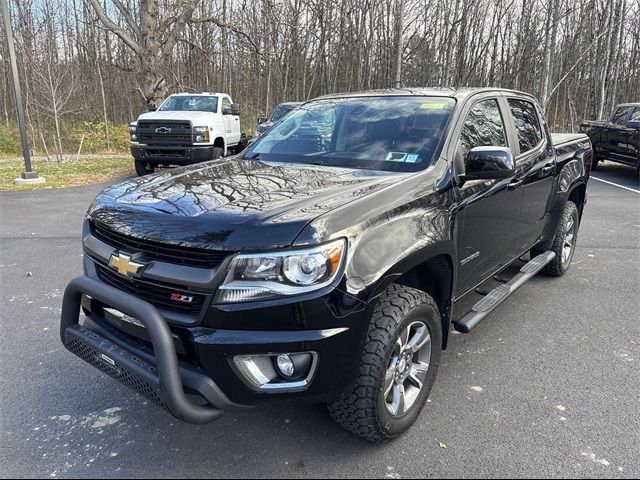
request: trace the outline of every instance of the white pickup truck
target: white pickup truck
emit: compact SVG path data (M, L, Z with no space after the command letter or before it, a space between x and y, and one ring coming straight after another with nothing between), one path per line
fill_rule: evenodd
M219 158L228 154L236 153L244 149L247 143L246 137L241 134L239 117L240 105L233 102L228 94L204 92L206 93L183 93L171 95L154 111L141 114L138 119L130 124L131 152L135 160L135 168L138 175L142 176L153 172L157 166L185 165Z

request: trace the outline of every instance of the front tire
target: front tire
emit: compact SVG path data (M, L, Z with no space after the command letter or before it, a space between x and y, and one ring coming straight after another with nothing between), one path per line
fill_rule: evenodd
M433 298L421 291L400 285L391 285L381 294L372 316L357 379L353 388L342 394L341 398L328 406L330 414L339 425L362 438L379 443L384 443L406 432L416 421L429 395L435 379L440 358L442 342L442 328L439 310Z
M550 276L562 276L568 271L574 254L578 235L579 223L579 214L577 206L572 201L567 201L564 207L560 222L556 231L550 250L556 254L555 258L541 270L541 273ZM538 250L532 250L532 258L537 255L544 252Z
M214 147L213 150L212 159L215 160L219 159L222 157L223 153L223 149L219 147Z
M152 173L155 171L155 167L148 162L146 162L139 160L135 160L135 170L138 176L144 176Z

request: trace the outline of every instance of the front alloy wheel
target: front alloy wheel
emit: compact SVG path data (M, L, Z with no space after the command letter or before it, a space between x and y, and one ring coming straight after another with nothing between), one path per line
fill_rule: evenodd
M401 416L414 406L426 382L431 356L432 345L430 332L426 324L421 321L411 323L402 333L397 341L386 371L384 393L387 411L394 417Z
M442 325L439 309L433 298L423 291L401 285L390 285L380 296L373 312L362 355L361 362L354 385L337 400L329 405L329 411L336 422L346 429L367 440L383 443L402 434L414 424L424 406L434 383L442 347Z

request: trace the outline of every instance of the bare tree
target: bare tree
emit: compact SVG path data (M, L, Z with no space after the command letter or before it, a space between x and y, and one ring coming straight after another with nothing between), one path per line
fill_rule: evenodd
M538 95L554 129L574 131L581 119L605 115L615 102L637 101L640 90L640 3L623 0L369 0L69 0L10 0L29 126L35 139L56 137L56 150L77 148L78 131L104 124L102 145L107 147L123 137L123 127L145 108L142 99L159 102L169 93L177 91L226 91L243 104L243 129L252 130L254 115L266 113L277 103L287 100L303 100L327 93L377 88L431 86L497 86L527 91ZM0 47L0 113L7 124L15 122L6 75L4 43ZM58 88L58 99L66 99L63 108L53 109L48 92L60 77L66 80Z

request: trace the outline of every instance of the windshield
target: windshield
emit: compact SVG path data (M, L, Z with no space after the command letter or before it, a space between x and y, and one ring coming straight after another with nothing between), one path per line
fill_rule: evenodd
M218 98L215 96L208 96L196 95L192 96L184 95L174 95L167 98L157 110L160 111L203 111L216 113L217 111Z
M299 107L257 140L245 153L244 158L278 162L317 164L392 171L416 171L424 168L430 164L442 137L455 102L452 98L405 96L401 97L374 97L329 99L314 101Z
M271 116L270 121L275 123L294 108L294 106L288 105L279 105L274 111Z

